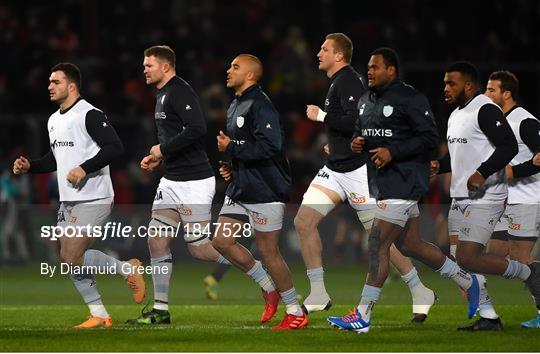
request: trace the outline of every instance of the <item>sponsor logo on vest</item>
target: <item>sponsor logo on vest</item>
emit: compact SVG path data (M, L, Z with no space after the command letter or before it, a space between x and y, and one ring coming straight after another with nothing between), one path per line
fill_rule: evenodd
M238 116L236 120L236 123L239 128L242 128L244 124L245 120L246 119L242 116Z
M329 174L326 172L322 170L320 170L317 174L318 177L329 179Z
M156 193L154 200L156 201L159 200L163 200L163 196L162 191L158 190Z
M362 129L362 134L363 136L367 136L378 137L376 136L383 137L390 137L394 134L393 133L391 129L375 129L369 128L367 129Z
M72 141L62 141L54 140L50 145L52 150L58 147L74 147L74 142Z
M387 105L383 107L383 114L385 117L389 117L393 112L393 106L389 105Z
M460 144L467 144L467 138L455 137L448 137L448 139L447 139L449 144L457 143Z

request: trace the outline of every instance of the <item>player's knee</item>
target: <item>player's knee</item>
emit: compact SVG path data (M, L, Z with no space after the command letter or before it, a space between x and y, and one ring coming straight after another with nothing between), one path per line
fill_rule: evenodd
M414 257L415 255L414 249L409 248L406 243L402 242L395 242L395 245L402 255L406 257Z
M211 255L209 251L211 248L211 244L209 241L208 243L197 245L190 245L188 246L188 250L193 258L200 260L203 260L208 261L213 260Z
M66 263L71 265L78 266L82 265L83 261L83 257L82 256L79 252L75 252L72 250L62 248L60 251L60 258L62 262Z
M476 267L476 263L475 261L476 257L469 252L467 251L458 251L456 254L456 261L460 267L471 271L475 271Z
M297 232L300 237L305 236L303 235L309 234L309 230L311 229L309 220L306 216L300 213L299 213L295 216L294 221L294 225Z
M259 245L259 254L265 263L267 263L272 260L276 259L280 254L279 252L279 248L277 246L269 245Z
M220 253L226 253L231 244L229 239L222 237L214 237L211 243L214 249L215 249Z
M177 223L172 219L162 215L154 215L149 223L147 231L149 249L151 254L160 254L168 251L169 247L169 243L172 238L176 236L177 230Z
M368 251L371 256L378 256L381 247L380 236L380 230L376 227L374 227L371 232L368 238Z

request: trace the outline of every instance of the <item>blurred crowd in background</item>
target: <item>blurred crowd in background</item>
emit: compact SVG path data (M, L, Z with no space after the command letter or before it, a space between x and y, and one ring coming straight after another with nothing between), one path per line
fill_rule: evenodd
M11 173L12 161L21 154L34 159L47 153L49 146L46 124L48 116L58 108L49 101L47 90L50 68L58 62L71 61L81 68L83 76L83 97L106 113L125 145L125 156L111 165L115 194L116 211L125 217L135 217L134 209L143 209L135 222L146 224L160 173L145 174L139 167L140 160L156 141L154 122L154 91L144 83L142 62L144 49L157 44L169 44L177 53L177 74L188 81L199 95L208 126L207 150L216 174L220 157L215 146L217 132L224 128L226 110L233 94L225 87L225 71L238 53L250 53L259 57L264 64L263 87L282 116L286 133L286 145L293 175L292 205L300 203L309 182L323 163L324 127L306 119L305 110L307 103L322 106L328 85L328 78L317 69L317 53L327 33L344 31L354 42L353 66L364 75L371 50L388 45L398 51L402 63L401 78L427 95L437 120L441 138L441 154L445 148L446 121L451 110L442 101L444 67L454 60L468 59L480 68L484 81L492 70L507 69L512 71L520 78L522 103L536 116L540 116L540 30L540 2L523 0L459 1L441 3L424 0L393 0L367 3L336 0L295 1L273 0L247 0L229 1L207 0L131 0L109 1L88 0L30 1L0 1L0 220L0 259L10 259L26 234L29 240L39 233L39 221L31 221L36 214L47 214L52 224L58 199L55 174L14 177ZM335 218L325 226L330 230L325 242L332 243L337 239L338 246L326 248L339 261L361 253L362 245L353 213L337 212ZM445 245L445 206L448 202L448 176L434 178L432 191L424 201L429 210L425 219L438 232L426 232L424 237ZM222 201L225 184L219 180L215 203ZM33 247L29 247L19 259L32 259ZM339 241L348 233L356 235L341 245Z

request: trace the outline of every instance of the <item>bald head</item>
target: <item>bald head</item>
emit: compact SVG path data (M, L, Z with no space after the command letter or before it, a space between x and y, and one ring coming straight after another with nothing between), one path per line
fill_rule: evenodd
M262 76L263 68L261 61L257 57L250 54L240 54L231 62L231 66L227 71L227 87L232 88L236 91L237 94L241 94L245 89L257 83Z
M254 77L253 76L253 81L258 82L262 76L263 72L263 68L262 63L259 58L253 55L249 54L241 54L236 57L240 59L245 63L247 70L252 72Z

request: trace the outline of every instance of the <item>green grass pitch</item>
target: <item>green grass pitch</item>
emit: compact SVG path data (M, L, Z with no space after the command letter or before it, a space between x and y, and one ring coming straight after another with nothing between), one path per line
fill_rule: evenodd
M273 332L268 329L283 317L283 305L272 323L263 325L258 321L263 307L259 289L244 275L235 270L230 271L221 282L219 301L210 301L204 297L202 279L213 268L210 263L188 263L175 265L170 301L173 324L165 327L134 327L123 325L124 320L139 315L141 307L132 303L130 292L119 276L99 276L97 280L104 302L113 318L114 324L112 329L74 330L71 326L85 319L88 313L67 275L50 278L39 275L39 264L20 268L0 268L0 351L107 351L116 352L161 351L219 351L223 352L248 351L356 352L363 351L484 351L538 351L540 347L540 331L520 328L520 322L531 318L536 314L530 296L520 282L489 277L489 289L505 327L504 332L474 333L457 332L456 327L472 322L466 319L466 303L453 283L424 268L418 268L424 283L436 291L440 298L424 324L410 324L411 312L409 291L400 280L387 283L380 300L375 309L371 331L367 334L339 331L327 325L326 316L344 314L357 303L365 275L365 267L353 265L327 267L325 275L327 286L335 304L329 312L311 314L308 328L299 331ZM292 266L297 291L306 296L309 286L303 266ZM151 298L151 280L146 278L150 292L146 295Z

